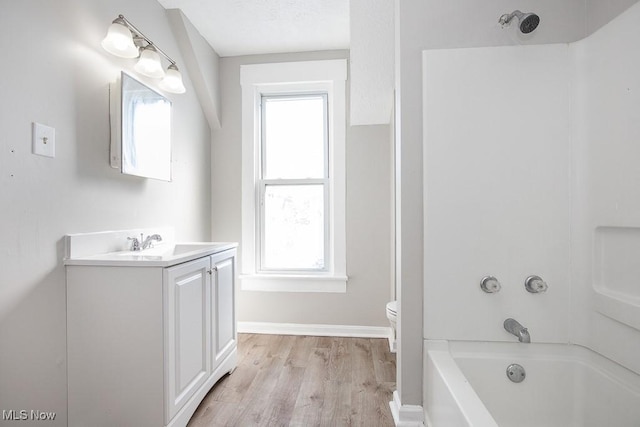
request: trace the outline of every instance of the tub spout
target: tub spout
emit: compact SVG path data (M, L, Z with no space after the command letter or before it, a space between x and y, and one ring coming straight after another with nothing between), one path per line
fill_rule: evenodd
M505 320L503 325L505 330L518 338L519 342L526 343L530 343L530 335L527 328L523 327L519 322L512 318L509 318Z
M518 338L520 342L525 343L530 343L530 335L527 328L522 328L519 332Z

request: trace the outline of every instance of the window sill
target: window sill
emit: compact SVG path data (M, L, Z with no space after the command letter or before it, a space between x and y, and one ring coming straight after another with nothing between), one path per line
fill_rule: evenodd
M348 280L348 276L333 275L329 276L311 275L249 274L239 275L242 291L289 292L346 293L346 284Z

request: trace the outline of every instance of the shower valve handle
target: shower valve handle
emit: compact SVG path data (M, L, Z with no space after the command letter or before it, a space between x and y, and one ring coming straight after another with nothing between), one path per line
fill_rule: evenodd
M486 293L496 293L500 291L501 290L501 286L499 282L495 277L491 276L486 276L481 280L480 285L481 289Z
M528 292L533 293L542 293L547 291L548 287L547 283L543 279L536 275L528 276L525 282L525 287Z

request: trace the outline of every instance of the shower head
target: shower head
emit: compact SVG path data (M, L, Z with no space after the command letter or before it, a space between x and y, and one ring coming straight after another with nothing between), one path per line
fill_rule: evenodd
M519 21L519 28L522 33L527 34L532 32L536 29L539 24L540 20L539 16L534 13L523 13L518 10L516 10L510 14L505 14L500 17L499 22L503 27L509 25L514 17L517 17Z

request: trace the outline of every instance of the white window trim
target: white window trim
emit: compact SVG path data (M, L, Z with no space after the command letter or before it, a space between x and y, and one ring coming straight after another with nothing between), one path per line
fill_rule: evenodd
M242 104L242 249L241 290L297 292L346 292L346 181L345 158L346 123L346 92L347 60L312 61L245 65L241 66ZM327 91L329 114L329 150L331 158L329 165L330 186L329 219L331 226L329 241L330 270L325 272L298 274L257 274L257 228L255 185L259 167L258 151L260 143L259 104L262 94L272 94Z

